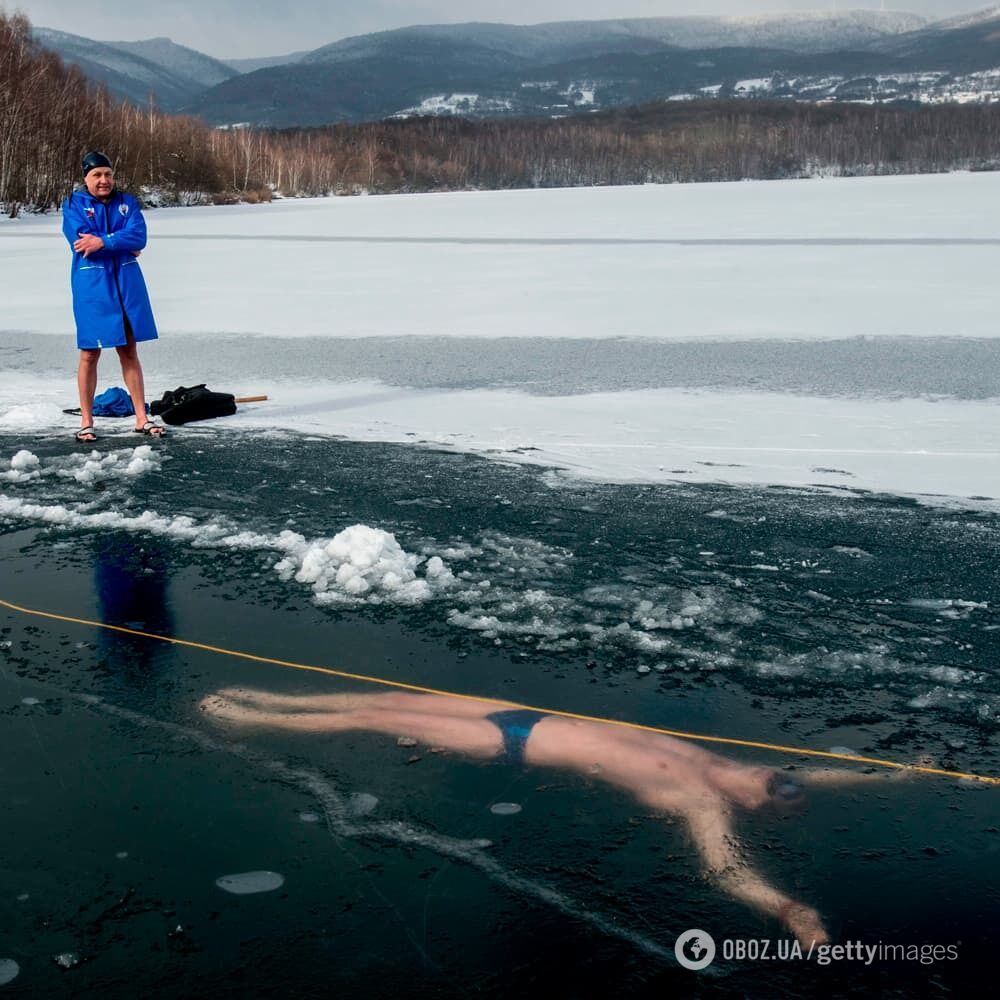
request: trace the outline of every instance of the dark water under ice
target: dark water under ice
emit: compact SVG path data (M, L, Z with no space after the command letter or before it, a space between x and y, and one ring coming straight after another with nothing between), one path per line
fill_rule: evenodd
M0 802L0 959L18 962L9 996L509 996L514 989L563 996L805 997L826 994L957 995L990 973L1000 870L997 788L949 779L874 780L861 787L811 792L806 810L784 817L765 810L736 817L742 846L769 880L821 910L837 942L957 946L957 961L833 962L718 960L703 974L680 969L671 954L678 933L695 926L723 938L788 940L779 927L726 897L702 876L684 827L590 775L479 760L373 733L232 732L212 724L196 707L202 697L230 685L309 695L367 689L365 684L0 610ZM846 747L869 756L997 775L1000 521L984 514L935 511L906 501L770 490L577 484L543 471L425 450L281 435L217 435L209 428L178 432L128 473L134 441L107 435L91 462L65 442L0 438L0 470L21 447L39 459L0 486L1 597L20 605L352 673L675 729L818 749ZM276 568L354 524L393 534L420 581L436 557L452 576L399 604L385 578L358 596L333 579L318 588ZM284 883L268 892L233 896L215 883L225 875L278 872ZM719 751L746 763L802 767L804 758L736 747ZM285 530L304 539L290 557Z

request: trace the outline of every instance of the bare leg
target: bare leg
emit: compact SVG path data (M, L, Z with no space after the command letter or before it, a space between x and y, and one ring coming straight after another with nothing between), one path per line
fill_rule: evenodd
M137 346L130 330L127 330L127 344L116 349L120 360L122 375L132 400L135 412L136 428L140 430L146 421L145 399L144 392L144 378L138 355Z
M362 706L330 712L269 712L219 696L209 696L201 701L201 709L216 720L242 726L260 726L302 732L317 732L363 730L413 738L426 745L440 745L456 751L482 757L493 757L500 751L502 740L498 729L486 719L405 711L378 707Z
M491 712L501 710L503 706L492 702L441 695L400 692L353 693L325 695L288 695L254 689L231 688L218 691L223 698L250 706L262 708L294 710L300 712L337 712L366 708L455 717L482 718Z
M80 351L77 374L77 380L81 414L80 427L93 427L93 401L96 390L98 362L101 354L101 349L85 349ZM96 434L92 439L96 441Z

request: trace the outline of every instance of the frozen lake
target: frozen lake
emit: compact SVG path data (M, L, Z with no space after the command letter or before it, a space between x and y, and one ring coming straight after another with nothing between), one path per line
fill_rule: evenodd
M1000 174L919 178L346 199L148 213L152 242L142 258L162 336L142 350L151 394L192 382L272 399L145 446L124 421L98 421L99 444L82 450L71 441L74 389L66 249L54 217L0 223L5 308L0 323L0 597L22 609L0 608L1 803L0 972L15 995L249 995L319 991L376 997L507 996L513 967L533 989L556 995L689 994L693 980L672 955L678 933L697 926L717 937L789 942L788 932L705 869L690 813L642 800L612 780L618 759L599 755L583 769L472 753L456 736L372 725L336 732L290 711L230 729L205 707L223 690L256 688L280 706L380 691L377 680L748 743L714 746L722 771L806 780L815 750L999 776L1000 432L996 418L1000 364L993 281L1000 245ZM730 846L771 885L814 907L835 941L958 947L956 962L755 962L721 957L697 981L701 995L719 1000L925 990L964 994L990 975L997 877L995 787L966 779L909 775L841 762L792 807L732 798ZM102 386L119 383L114 356L102 361Z
M142 258L163 338L144 352L151 391L204 381L223 390L272 396L272 404L241 412L229 425L340 434L354 439L425 443L564 468L573 474L610 481L770 483L962 498L998 496L1000 435L994 414L1000 375L993 275L1000 260L1000 177L980 174L811 181L329 199L233 208L149 212L151 244ZM66 249L54 218L34 218L0 225L0 258L8 284L0 336L0 428L47 433L66 422L57 411L73 402ZM102 385L118 383L112 358L102 372Z

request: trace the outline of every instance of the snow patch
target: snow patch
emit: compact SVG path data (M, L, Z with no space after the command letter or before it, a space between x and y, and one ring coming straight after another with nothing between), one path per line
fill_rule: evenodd
M509 99L486 97L472 93L453 93L436 95L422 100L419 105L403 109L393 114L392 118L404 118L427 115L442 116L478 114L511 110L513 106Z

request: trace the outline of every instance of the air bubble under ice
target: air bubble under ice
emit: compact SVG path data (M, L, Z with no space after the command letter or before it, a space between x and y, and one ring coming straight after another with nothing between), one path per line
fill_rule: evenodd
M20 971L18 963L11 959L0 959L0 986L3 986L13 981L18 975Z
M508 802L499 802L493 804L490 808L491 813L503 816L514 815L522 811L522 806L516 803Z
M216 879L215 884L221 889L229 893L239 895L247 895L273 891L284 885L285 880L283 875L272 871L261 870L245 872L222 876Z

